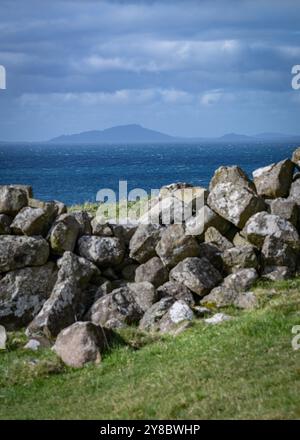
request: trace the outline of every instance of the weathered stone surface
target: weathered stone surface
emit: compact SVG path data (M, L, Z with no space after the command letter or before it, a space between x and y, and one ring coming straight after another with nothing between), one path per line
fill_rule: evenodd
M114 235L112 229L112 227L105 221L104 221L102 217L96 216L91 221L92 234L96 236L112 236Z
M91 219L89 214L85 211L75 211L71 213L79 224L79 232L78 236L80 237L86 235L92 235Z
M279 239L274 236L267 236L264 241L263 246L261 252L262 263L264 267L269 266L285 266L289 267L291 272L295 271L297 259L297 254L291 246Z
M229 229L231 225L228 221L213 211L206 205L201 208L198 212L187 220L186 225L186 232L188 235L199 236L205 232L209 227L213 227L217 229L221 234L225 234Z
M213 227L209 227L205 233L205 241L206 243L210 243L214 245L222 251L224 251L233 247L233 244L225 237L215 228Z
M146 225L139 225L136 231L132 237L129 244L130 256L132 258L140 263L144 263L151 258L156 255L155 248L160 239L162 230L163 230L159 225L150 224Z
M299 168L300 168L300 147L296 149L293 153L292 158L292 162Z
M157 330L161 333L172 333L178 329L180 325L184 322L188 322L193 320L194 314L189 305L182 300L179 300L174 303L161 319L159 322Z
M159 257L153 257L145 263L137 267L135 273L135 280L137 283L147 281L153 284L154 287L158 287L163 284L168 280L169 275L168 271L161 261Z
M73 252L75 247L80 228L79 224L73 215L67 214L60 215L51 229L49 239L51 248L53 252L58 255L62 255L66 251Z
M0 235L6 235L11 233L11 231L10 226L12 222L12 218L8 216L5 214L0 214Z
M129 283L127 286L129 291L129 296L130 294L143 312L144 312L150 308L158 299L158 296L155 287L149 282L146 281L142 282Z
M223 284L224 287L233 290L237 292L244 292L249 291L258 278L258 274L256 270L252 268L248 268L250 269L241 269L238 271L234 273L229 275L224 279Z
M160 188L159 194L159 198L160 200L173 196L175 192L179 190L183 190L189 188L193 188L193 185L190 184L185 182L175 182L177 183L172 183L168 185L166 185Z
M129 264L125 266L121 269L122 276L126 281L134 282L136 270L139 266L138 264Z
M118 328L137 323L143 315L143 311L134 299L128 285L115 290L96 301L88 312L85 318L93 322L94 324L103 326L109 328Z
M56 342L53 349L66 365L76 368L82 367L87 363L99 363L101 360L101 355L104 350L108 348L108 337L109 339L108 330L95 325L91 322L77 322L61 331L57 337Z
M252 245L240 234L242 233L239 232L235 234L233 238L233 243L235 247L240 247Z
M6 185L4 186L0 186L0 214L5 214L14 216L24 207L28 205L28 196L26 190L20 186L15 186L11 185L11 186Z
M206 188L197 186L198 187L185 188L177 189L171 194L175 197L186 205L189 212L195 213L201 209L205 204L207 200L208 195L208 191Z
M174 223L177 224L181 224L183 221L188 219L192 214L192 206L185 205L183 201L174 196L170 196L172 197L167 197L160 200L139 218L139 223L143 224L147 224L151 223L154 224L169 225Z
M299 208L296 202L290 199L278 198L277 198L270 203L270 213L278 216L287 220L291 223L296 227L298 223L299 209Z
M151 306L146 312L142 318L140 322L139 327L141 330L150 331L157 328L157 325L160 320L176 300L172 297L165 297Z
M110 225L113 231L113 233L116 237L120 239L120 241L126 245L126 246L129 245L131 239L136 231L138 227L138 223L126 223L122 224L120 223L118 224L112 224Z
M79 239L78 244L78 251L80 255L84 257L101 267L110 265L115 266L121 263L123 259L124 255L124 247L118 238L112 237L83 236Z
M43 238L35 237L0 235L0 273L6 272L30 266L42 266L47 262L49 255L49 247L47 242Z
M206 258L221 274L223 270L223 269L222 252L217 246L212 243L200 243L199 248L199 258Z
M49 298L57 277L57 271L54 264L50 262L43 266L39 267L30 267L9 272L0 281L0 323L4 325L10 330L15 330L25 326L31 322L41 309L45 301Z
M289 267L285 266L265 266L263 270L261 275L262 279L268 280L271 281L280 281L285 280L291 278L294 274Z
M161 238L157 245L155 249L157 254L161 259L164 265L170 268L174 266L185 258L190 257L195 257L199 255L199 246L195 238L186 234L185 229L182 225L177 224L175 225L171 225L164 230L161 235Z
M193 292L201 296L206 294L222 280L222 276L207 259L203 258L200 259L195 257L193 258L187 258L181 262L171 270L170 275L170 280L178 282L183 284L187 287Z
M186 302L190 307L194 305L195 301L192 292L183 284L171 281L168 281L157 289L157 294L159 299L161 299L167 297L171 297L176 299L177 300L182 300Z
M288 244L295 249L299 249L299 237L298 233L296 229L291 223L284 219L278 216L265 212L261 212L256 214L249 219L244 228L242 232L243 236L251 243L259 248L261 248L263 244L264 240L267 236L271 235L279 239Z
M99 273L98 269L89 261L69 252L65 252L63 256L58 262L59 271L56 283L49 298L44 304L40 312L30 324L27 330L27 335L44 334L47 338L55 337L64 328L70 325L82 316L89 302L86 290L93 277L97 277Z
M292 184L290 190L289 199L294 200L297 204L299 207L300 203L300 179L296 179Z
M223 264L224 270L228 273L234 272L240 269L245 268L258 268L258 259L254 247L250 245L245 245L247 246L235 247L231 248L224 251L222 255Z
M216 325L233 319L233 317L229 315L222 313L217 313L210 318L203 319L206 324Z
M209 186L209 190L212 191L217 185L229 182L236 186L240 186L248 188L251 191L255 191L255 185L250 180L246 174L242 169L237 166L230 166L232 167L225 166L221 166L216 170L212 179Z
M294 164L288 159L280 162L276 164L272 164L266 167L261 168L254 171L253 174L254 181L256 188L258 194L263 197L273 199L279 197L287 197L289 193L290 187L292 182L292 178L294 169Z
M209 295L205 296L201 301L201 304L212 306L219 308L230 306L232 305L238 308L245 309L251 309L255 308L258 304L257 299L253 292L238 292L232 289L228 288L224 286L218 286L211 291Z
M250 217L256 213L265 210L265 202L252 191L249 187L235 184L229 181L229 182L220 183L214 186L208 197L208 205L221 216L239 228L242 228Z
M43 236L47 235L55 215L55 211L53 206L49 206L49 208L34 208L28 207L22 208L14 219L11 225L11 228L15 234L23 234L29 236L41 235Z

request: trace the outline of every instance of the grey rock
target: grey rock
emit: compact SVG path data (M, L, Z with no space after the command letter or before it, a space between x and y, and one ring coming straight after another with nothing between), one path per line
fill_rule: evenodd
M233 247L233 244L225 237L215 228L213 227L209 227L205 233L205 241L206 243L210 243L214 245L222 251L224 251Z
M137 283L147 281L153 284L154 287L159 287L167 281L169 276L169 272L163 264L159 257L153 257L145 263L136 268L135 275L135 280Z
M138 227L138 224L134 223L125 223L123 224L119 223L117 224L111 224L110 226L112 229L115 236L120 239L120 241L126 245L126 246L129 245L131 239L136 231Z
M276 164L272 164L266 167L258 169L253 172L254 181L258 194L263 197L273 199L279 197L286 197L288 196L292 180L294 168L294 164L288 159L286 159Z
M129 246L130 253L129 256L140 263L144 263L151 258L156 255L155 250L156 246L159 241L161 236L162 228L158 225L150 224L145 225L139 225L136 231L133 235L130 241Z
M221 166L216 170L212 179L209 186L209 190L212 191L217 185L229 182L236 186L240 186L248 188L250 191L255 192L255 185L250 180L246 174L242 169L237 166L230 166L232 167L225 166Z
M180 324L187 321L192 321L194 317L194 314L190 307L183 300L179 300L173 303L173 304L161 319L158 324L157 330L162 334L167 333L172 333L178 329Z
M248 268L250 269L241 269L238 271L234 273L229 275L225 278L223 282L223 286L229 289L233 290L237 292L245 292L249 290L251 288L258 278L258 274L256 270L252 268Z
M78 235L80 230L80 226L74 216L70 214L63 214L59 216L50 231L49 239L51 248L53 252L58 255L63 255L64 252L67 251L73 252L75 247Z
M5 214L0 214L0 235L9 235L11 232L10 226L12 222L12 218L8 216Z
M196 236L201 236L209 227L213 227L217 229L221 234L225 234L230 228L231 224L226 220L222 217L213 211L206 204L194 215L187 220L186 225L186 234Z
M57 271L53 263L49 263L40 267L31 267L12 271L5 275L0 281L0 323L4 325L10 330L15 330L25 326L30 323L39 312L50 295L57 278Z
M113 232L111 226L101 217L96 216L92 219L91 224L92 230L92 234L96 236L113 236Z
M240 234L242 233L238 232L234 235L233 239L233 243L235 247L240 247L252 245Z
M181 300L185 301L191 308L195 303L195 301L192 292L183 284L171 281L168 281L157 289L157 294L159 299L161 299L167 297L171 297L176 299L174 300Z
M287 220L291 223L297 228L299 213L299 209L297 203L291 199L277 198L270 203L270 213L278 216Z
M217 313L210 318L203 319L206 324L215 325L228 321L233 319L233 317L229 315L222 313Z
M265 266L263 270L261 275L262 279L268 280L271 281L280 281L288 279L290 279L294 274L289 267L285 266Z
M22 208L28 205L28 198L27 191L23 187L19 186L7 185L3 185L5 186L0 186L0 214L5 214L13 216L17 214Z
M142 282L129 283L127 286L129 291L129 296L131 296L138 305L143 312L147 311L158 299L158 296L155 287L149 282L146 281Z
M292 161L297 167L298 169L300 166L300 147L296 149L293 153L292 157Z
M264 241L263 246L261 251L262 263L264 267L269 266L285 266L289 267L291 272L295 271L297 258L297 254L291 246L279 239L274 236L267 236Z
M181 262L174 268L170 271L170 280L178 282L183 284L187 287L193 292L201 296L203 296L209 292L213 288L222 281L222 276L207 259L203 258L199 259L200 258L187 258Z
M55 212L52 205L48 208L36 208L28 207L22 208L14 219L11 225L11 228L15 234L21 234L29 236L41 235L43 236L47 235L51 225L51 222L54 220Z
M13 270L31 266L42 266L47 262L49 255L49 247L47 241L42 238L36 237L15 236L5 235L0 235L0 273L11 271Z
M221 274L223 270L222 252L221 251L215 244L211 243L200 243L199 248L199 258L206 258Z
M83 236L79 239L78 244L78 251L80 255L91 261L100 267L107 266L115 266L121 263L124 257L124 247L118 238L112 237Z
M222 255L223 264L224 270L228 273L234 272L240 269L247 268L258 268L258 259L254 247L250 245L245 246L235 247L225 250Z
M91 235L92 233L91 220L89 214L85 211L73 211L72 214L76 220L79 225L79 232L78 236L80 237L86 235Z
M212 306L219 308L231 306L234 306L241 309L252 309L257 307L258 303L257 299L253 292L238 292L235 290L228 288L224 286L218 286L211 291L209 295L205 296L201 301L201 304Z
M297 179L297 180L293 182L291 186L289 195L289 199L295 201L299 207L300 205L300 179Z
M159 322L164 315L171 306L176 301L175 298L169 297L165 297L159 301L154 304L146 311L144 315L140 321L139 328L145 331L152 331L156 329Z

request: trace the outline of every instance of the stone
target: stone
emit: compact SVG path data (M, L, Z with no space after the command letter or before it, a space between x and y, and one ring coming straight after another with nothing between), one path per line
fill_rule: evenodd
M0 281L0 323L4 325L10 330L16 330L28 325L41 310L45 301L49 298L57 277L57 270L54 263L50 262L45 265L38 267L30 267L9 272Z
M198 187L183 188L177 189L173 191L172 195L182 202L187 206L187 211L194 213L200 210L205 204L207 200L208 195L208 191L205 187Z
M183 284L171 281L169 281L157 288L157 294L159 299L161 299L167 297L171 297L176 299L177 300L182 300L186 303L191 307L194 306L195 302L192 292Z
M9 235L11 232L10 226L12 222L12 218L8 216L5 214L0 214L0 235Z
M159 257L153 257L145 263L137 267L135 273L135 281L136 283L147 281L153 284L153 286L157 288L163 284L167 281L169 276L169 272L163 264Z
M149 282L146 281L142 282L129 283L127 286L129 291L129 296L131 296L138 305L143 312L146 312L158 299L158 295L156 290L154 286Z
M203 319L206 324L216 325L233 319L233 317L229 315L227 315L223 313L217 313L210 318Z
M139 223L144 224L159 224L164 225L177 224L181 224L189 218L192 214L192 206L185 205L183 201L179 200L176 196L170 196L172 197L167 197L160 200L139 218Z
M96 301L86 315L85 319L92 321L94 324L109 328L120 328L129 325L135 324L140 320L143 315L143 311L134 299L128 286L124 286L115 290Z
M101 362L101 355L109 346L108 341L110 336L107 330L90 322L77 322L62 330L57 337L53 350L61 359L68 366L75 368L80 368L89 363L93 363L97 364Z
M172 304L172 305L159 322L157 330L162 334L167 333L173 332L178 329L179 325L186 321L192 321L194 317L194 314L190 307L182 300L178 300Z
M226 288L228 288L237 292L244 292L249 291L258 278L258 274L256 270L252 268L248 268L250 269L241 269L238 271L234 273L229 275L224 279L223 284Z
M129 245L131 239L136 231L138 227L138 223L125 223L123 224L119 222L118 224L111 224L110 227L112 228L114 236L116 236L123 243L127 246Z
M271 281L280 281L288 279L290 279L294 274L289 267L285 266L265 266L263 270L261 275L262 279L268 280Z
M45 239L37 237L16 236L4 235L0 235L0 273L11 271L13 270L31 266L42 266L47 262L49 255L49 247L47 242Z
M148 260L156 255L155 249L161 237L162 229L159 225L148 224L146 225L139 225L136 231L133 235L130 241L129 246L130 253L129 257L137 261L142 264Z
M160 258L165 266L169 268L176 266L179 262L188 257L195 257L199 255L199 247L198 243L194 237L187 235L183 226L184 225L175 224L169 226L162 232L160 241L158 243L155 249L157 254Z
M27 336L43 334L50 339L57 336L60 331L73 323L82 317L85 312L90 300L87 289L91 280L99 275L98 269L89 261L70 252L65 252L63 256L57 263L59 268L57 280L49 298L44 304L41 310L31 323L27 329Z
M233 244L225 237L215 228L213 227L209 227L205 233L205 241L206 243L210 243L214 245L222 251L224 251L233 247Z
M110 237L82 236L78 241L78 251L81 256L91 261L95 264L100 267L111 266L115 266L121 263L124 257L124 247L118 238Z
M238 232L234 235L233 240L233 245L236 247L240 247L252 245L240 234L242 233Z
M223 270L222 252L221 251L215 244L211 243L200 243L199 246L199 258L206 258L221 274Z
M190 184L185 182L175 182L177 183L172 183L168 185L166 185L160 188L159 195L159 200L161 200L165 198L172 197L176 191L181 190L187 189L189 188L193 188L193 185Z
M95 216L92 220L91 222L92 234L96 236L114 236L113 231L111 227L106 221L104 222L102 218L97 216Z
M19 186L7 185L3 185L5 186L0 186L0 214L4 214L14 216L24 207L28 205L28 198L27 191L23 187Z
M155 303L146 311L139 324L139 328L144 331L152 331L157 329L157 325L161 319L167 311L173 304L176 300L171 297L166 297Z
M280 239L273 236L267 236L264 241L261 252L262 263L264 267L269 266L286 266L290 268L290 272L294 272L296 268L297 255L293 248L288 244L284 242Z
M124 266L121 271L122 276L125 280L130 282L134 282L136 270L139 266L138 264L129 264L125 266Z
M229 181L229 182L220 183L214 186L208 197L208 204L212 210L213 210L230 222L241 229L245 224L249 218L258 212L265 210L265 203L263 199L256 195L249 187L235 184Z
M299 209L297 203L291 199L277 198L270 203L270 213L278 216L285 219L291 223L292 223L296 228L298 223Z
M80 226L74 216L69 214L63 214L58 217L55 223L52 227L49 234L49 239L51 248L53 252L58 255L62 255L66 251L73 252L75 247L78 235L80 230Z
M211 289L221 282L222 278L221 274L214 267L208 260L204 258L199 258L193 257L191 258L187 258L181 262L171 270L170 275L170 280L184 284L187 287L193 292L201 296L208 294Z
M225 250L222 254L223 267L226 273L231 273L244 268L257 268L259 263L258 264L258 259L254 247L250 245L235 247Z
M210 293L201 300L201 303L210 307L222 308L223 307L234 306L241 309L252 309L257 307L258 303L257 299L253 292L238 292L235 290L228 288L224 286L219 286L214 288Z
M33 236L37 235L46 236L51 226L52 221L54 220L55 212L52 205L49 209L26 207L21 209L14 219L11 225L11 228L15 234L21 234L29 236Z
M24 349L34 351L38 351L41 346L41 343L36 339L30 339L24 347Z
M225 166L221 166L215 171L214 175L211 180L209 187L209 191L213 191L213 190L217 185L222 184L228 182L232 183L235 186L241 186L249 189L250 191L255 192L255 185L250 180L244 171L240 167L236 166L230 166L232 167Z
M85 211L73 211L72 214L76 220L79 225L79 232L78 237L80 237L86 235L90 235L92 234L92 230L91 221L89 214Z
M266 212L260 212L251 217L246 224L242 232L243 236L252 244L260 248L262 247L264 240L267 236L271 235L279 239L288 244L295 249L299 249L300 242L298 233L296 229L291 223L284 219L276 215L270 214Z
M206 205L205 205L194 215L187 220L186 225L186 234L196 236L201 236L209 227L213 227L217 229L221 234L225 234L230 228L231 224L226 220L222 217L216 213Z
M296 202L299 207L300 205L300 179L298 179L292 183L290 190L289 197L288 199Z
M300 147L296 149L293 153L292 158L292 162L296 165L299 170L300 166Z
M260 168L253 172L254 183L258 194L263 197L273 199L280 197L287 197L289 193L293 177L294 165L292 161L287 159L276 164L272 164L266 167Z

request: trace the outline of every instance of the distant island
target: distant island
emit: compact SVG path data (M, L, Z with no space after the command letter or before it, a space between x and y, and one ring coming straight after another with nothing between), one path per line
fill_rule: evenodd
M125 143L157 143L190 142L229 142L233 143L248 142L275 141L289 141L300 142L300 135L288 135L280 133L261 133L253 136L249 136L241 134L231 133L218 137L213 138L197 137L186 138L173 136L143 127L137 124L126 125L116 126L102 130L95 130L82 132L77 134L63 135L47 141L53 143Z

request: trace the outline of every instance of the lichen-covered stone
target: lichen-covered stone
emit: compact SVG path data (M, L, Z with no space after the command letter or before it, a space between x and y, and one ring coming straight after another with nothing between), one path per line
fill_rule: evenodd
M121 263L124 257L124 247L118 238L111 237L82 236L78 241L78 251L81 256L91 261L95 264L100 267L111 266L109 265L115 266Z

